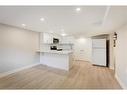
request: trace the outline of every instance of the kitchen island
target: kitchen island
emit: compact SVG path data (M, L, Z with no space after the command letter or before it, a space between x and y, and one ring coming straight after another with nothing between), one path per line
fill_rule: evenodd
M74 53L71 51L60 51L54 50L51 50L47 51L37 51L40 52L40 63L46 65L50 67L56 68L64 70L69 71L69 70L72 66L73 62L72 54Z

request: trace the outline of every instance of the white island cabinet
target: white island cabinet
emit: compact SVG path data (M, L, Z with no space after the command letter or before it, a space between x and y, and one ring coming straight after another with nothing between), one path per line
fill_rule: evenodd
M46 65L50 67L52 67L64 70L69 71L69 70L72 66L73 62L71 61L73 60L72 57L72 51L40 51L40 63Z

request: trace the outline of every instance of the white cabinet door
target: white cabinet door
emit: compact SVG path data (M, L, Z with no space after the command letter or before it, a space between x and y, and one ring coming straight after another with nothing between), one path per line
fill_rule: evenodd
M48 35L49 35L48 43L51 44L49 43L53 43L53 36L50 32Z
M48 34L44 33L43 36L43 43L48 43L49 36L48 35Z
M49 33L44 33L43 36L43 43L50 43L48 44L53 43L53 36Z
M40 33L40 44L44 42L44 40L43 33Z
M63 44L65 43L66 44L73 44L74 42L74 38L70 36L66 36L68 37L62 37L62 42L60 43L64 43Z

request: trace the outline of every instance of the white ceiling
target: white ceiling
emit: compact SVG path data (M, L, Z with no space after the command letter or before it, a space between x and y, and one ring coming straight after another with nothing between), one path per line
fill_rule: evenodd
M19 6L11 7L1 6L0 9L0 23L2 23L19 27L23 28L22 24L26 24L26 29L27 29L39 32L48 32L53 31L60 34L61 33L61 29L64 29L64 32L69 35L82 36L88 36L98 34L102 34L111 32L116 30L122 26L122 25L126 24L127 20L127 7L113 6L106 12L106 9L109 7L103 6L80 6L81 10L80 12L76 12L76 10L77 6L56 6L58 7L52 6L53 7L45 6L31 6L27 7ZM44 22L40 21L41 16L42 17L46 19L45 20Z

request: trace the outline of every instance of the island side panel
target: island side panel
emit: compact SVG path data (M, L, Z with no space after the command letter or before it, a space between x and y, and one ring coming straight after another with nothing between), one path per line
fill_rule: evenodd
M68 72L69 68L69 54L64 54L50 53L41 53L40 56L41 54L40 59L40 63L48 66L60 69L65 70L67 70Z

